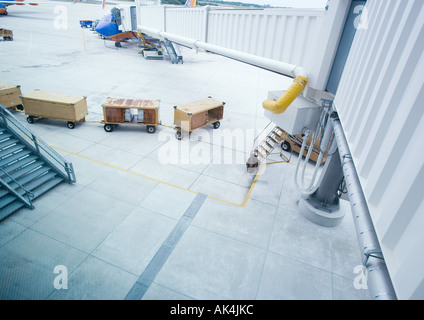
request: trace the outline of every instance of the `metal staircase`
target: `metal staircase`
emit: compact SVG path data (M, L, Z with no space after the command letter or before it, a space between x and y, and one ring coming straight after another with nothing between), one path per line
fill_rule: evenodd
M280 143L287 138L287 133L276 125L269 133L266 137L257 147L252 150L251 155L246 163L248 172L255 172L257 169L266 159L279 144Z
M179 62L183 63L183 58L180 52L179 51L178 47L177 47L170 41L164 41L163 44L171 61L172 64L176 63L178 64Z
M62 182L72 183L76 182L72 164L63 159L60 155L23 125L9 110L0 105L0 221L17 210L23 207L34 209L32 201L45 193Z

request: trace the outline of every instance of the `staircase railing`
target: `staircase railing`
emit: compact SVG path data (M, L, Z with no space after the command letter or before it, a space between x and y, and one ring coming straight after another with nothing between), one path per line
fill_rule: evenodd
M76 178L72 163L67 161L51 147L39 137L38 137L28 128L13 115L10 111L0 104L0 122L4 127L17 134L16 138L20 139L22 143L26 145L35 152L69 183L76 183Z
M0 185L5 188L12 194L19 199L29 208L33 209L34 207L32 204L32 198L34 198L34 194L28 190L21 184L4 170L1 167L0 170L5 175L11 179L14 183L18 185L18 187L24 191L24 196L25 194L26 198L20 194L17 190L10 187L9 183L7 183L2 179L0 177Z

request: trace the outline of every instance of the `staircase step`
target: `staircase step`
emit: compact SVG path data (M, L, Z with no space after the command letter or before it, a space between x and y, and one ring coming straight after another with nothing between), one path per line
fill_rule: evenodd
M0 161L0 167L7 165L13 162L26 156L31 153L31 150L27 149L23 149L23 150L15 154L1 160Z
M0 158L4 158L6 156L15 152L24 148L26 148L22 145L16 145L11 147L0 151Z
M43 166L26 175L17 180L19 184L25 187L25 185L33 180L51 170L50 168L46 166ZM10 185L12 188L17 189L15 188L19 186L14 182L11 182Z
M3 140L5 141L0 142L0 149L3 149L10 146L14 145L19 142L19 140L11 138L7 139Z
M35 189L51 179L56 176L56 173L52 172L45 174L34 179L30 182L24 185L24 186L27 190L31 191L35 190Z
M0 141L2 141L13 136L12 135L11 133L3 132L5 133L0 133Z
M3 179L6 183L10 183L14 179L18 179L26 174L30 172L38 167L42 166L45 163L41 161L37 161L33 163L32 163L21 169L17 171L10 175L10 177L8 176ZM12 177L13 179L10 178Z
M278 142L279 141L275 140L273 136L268 136L268 140L270 140L270 142L274 145L278 144Z
M0 199L4 196L8 194L10 194L8 193L10 192L5 189L0 187Z
M271 151L276 147L272 145L266 141L265 142L266 146L270 148L271 150Z
M36 189L32 191L34 195L34 198L36 198L40 196L57 185L64 181L64 179L60 177L55 177L42 185Z
M12 213L25 206L24 205L24 204L20 202L16 201L14 202L0 210L0 221L5 218Z
M1 209L8 205L17 199L16 198L16 197L11 195L7 195L3 197L0 200L0 209Z
M7 173L9 174L18 169L25 166L38 159L38 157L34 155L30 155L32 156L28 156L7 166L3 167L3 170ZM3 175L3 172L0 172L0 175Z

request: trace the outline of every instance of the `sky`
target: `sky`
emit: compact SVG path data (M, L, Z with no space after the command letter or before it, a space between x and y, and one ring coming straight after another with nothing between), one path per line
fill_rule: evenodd
M324 8L329 0L232 0L235 1L249 3L251 3L263 5L268 4L272 6L294 7L299 8Z

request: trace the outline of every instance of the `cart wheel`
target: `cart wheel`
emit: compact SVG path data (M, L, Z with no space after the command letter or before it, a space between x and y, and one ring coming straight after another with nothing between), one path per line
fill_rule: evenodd
M25 110L24 109L24 107L21 103L20 105L16 106L16 110L21 111Z
M121 43L117 41L116 43L115 41L115 46L118 47L122 47Z
M32 116L28 116L27 118L27 122L31 124L34 123L34 118Z
M182 139L182 135L180 131L177 131L175 135L176 137L176 139L181 140Z
M104 130L107 132L112 132L114 129L113 125L107 124L104 125Z
M291 150L291 146L287 141L283 141L281 144L281 148L285 151L290 152Z
M146 131L147 129L147 132L151 134L155 133L156 129L155 126L147 126Z
M71 122L67 122L67 127L70 129L74 129L75 127L75 123Z
M220 122L218 121L214 123L213 124L214 129L218 129L220 126Z

